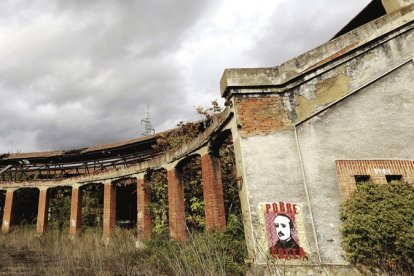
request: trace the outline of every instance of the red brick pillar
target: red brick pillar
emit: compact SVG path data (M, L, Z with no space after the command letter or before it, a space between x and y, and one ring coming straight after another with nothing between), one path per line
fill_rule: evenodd
M48 206L49 198L47 189L41 189L39 195L38 210L37 223L36 232L40 234L44 233L46 229L48 218Z
M13 211L13 204L14 194L14 190L7 190L6 194L4 207L3 212L2 232L4 233L8 233L10 231L10 227L12 223Z
M181 241L186 241L186 230L185 215L184 194L184 190L182 177L182 173L176 168L172 168L167 171L168 189L169 216L169 225L171 237L176 240Z
M221 174L220 159L207 153L201 156L201 160L202 177L203 185L203 192L205 207L206 229L218 229L222 230L226 228L226 224L224 204L223 193L223 188Z
M79 232L81 227L82 213L82 193L80 187L72 187L71 208L70 223L70 227L69 234L73 236L77 235Z
M146 191L145 184L144 175L137 176L137 218L138 236L139 238L148 239L151 237L152 231L152 219L148 207L150 203L150 194Z
M109 238L114 232L116 224L116 186L112 185L111 181L108 181L104 183L104 198L103 221L103 238Z

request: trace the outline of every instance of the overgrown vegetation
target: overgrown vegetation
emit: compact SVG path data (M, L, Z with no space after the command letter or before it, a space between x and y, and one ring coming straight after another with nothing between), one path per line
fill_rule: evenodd
M170 131L164 132L159 134L157 138L157 142L155 147L160 149L167 150L177 148L193 140L210 125L212 120L215 115L219 114L222 110L217 101L215 100L211 102L212 106L206 109L202 107L196 107L196 111L202 118L202 120L198 122L187 122L189 123L179 122L176 127L176 128Z
M410 275L414 274L414 187L406 183L393 181L389 184L383 185L374 184L367 182L359 184L357 190L353 195L344 205L341 211L341 219L343 223L342 231L344 247L346 251L349 261L356 264L360 264L389 273L399 275L403 274Z
M198 156L190 159L183 167L184 194L185 209L186 219L186 223L188 228L191 232L198 231L203 231L205 227L205 207L204 202L201 175L201 168L200 159Z
M167 177L165 171L148 171L145 180L147 191L150 195L150 203L149 208L152 219L152 230L155 236L167 236L168 232L168 227L169 223L168 216L168 194Z
M197 156L189 159L186 163L182 165L182 171L184 183L186 219L187 226L190 231L203 231L205 227L205 223L204 204L202 186L200 160ZM225 208L228 223L234 223L236 217L241 221L241 209L236 180L234 152L231 137L230 135L220 148L219 153L221 165ZM163 133L157 138L157 143L156 147L166 150L177 148L187 143L195 138L210 125L214 116L221 112L221 108L216 101L212 101L212 107L205 109L197 106L197 113L204 119L200 122L184 123L180 122L175 129L169 132ZM151 195L151 203L149 207L153 218L153 232L156 234L161 234L168 231L168 192L166 175L165 171L148 172L146 181L148 190ZM244 239L244 235L242 231L238 231L238 239Z
M69 227L71 187L63 187L50 189L49 215L48 230L43 236L35 236L32 228L16 227L8 236L0 236L0 252L6 247L9 255L0 257L9 257L16 254L24 259L21 264L30 265L30 272L34 274L59 275L194 275L243 275L245 271L244 259L247 254L241 218L241 210L236 181L234 153L230 135L224 142L219 151L221 164L227 227L225 232L205 232L205 213L203 195L200 158L196 155L181 165L185 195L186 222L189 236L188 242L179 244L169 238L168 197L167 175L165 170L147 171L145 181L151 200L149 207L153 224L153 239L135 249L135 232L119 230L106 246L102 241L101 235L103 204L103 186L93 184L82 187L82 225L85 231L75 239L70 239L65 233ZM156 147L165 150L174 149L194 139L210 125L214 116L221 110L217 102L213 100L212 107L207 109L197 108L197 112L203 117L202 121L194 123L179 123L176 129L161 134L158 138ZM38 196L32 196L37 205ZM0 269L0 273L6 272Z
M102 228L103 222L103 185L101 184L97 185L93 184L88 184L82 188L82 228L91 228L93 227Z
M62 231L67 232L69 228L70 213L71 195L71 187L61 187L49 189L49 216L48 227L52 228L56 228Z
M88 231L75 239L71 239L57 230L52 230L41 236L36 236L32 228L16 227L9 235L0 235L0 274L11 275L137 275L244 275L243 257L244 259L243 245L239 240L234 239L230 232L220 233L200 233L194 236L190 236L189 241L185 244L181 244L174 241L157 238L149 241L143 246L136 248L133 233L127 230L117 231L108 243L102 242L101 233Z
M39 190L32 188L23 188L19 189L15 192L14 207L14 212L13 223L18 224L24 225L26 224L33 225L36 223L38 207Z

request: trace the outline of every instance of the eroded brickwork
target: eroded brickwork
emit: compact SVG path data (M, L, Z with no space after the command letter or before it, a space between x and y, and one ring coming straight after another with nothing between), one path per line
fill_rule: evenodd
M82 197L81 190L78 188L73 188L72 190L71 205L70 228L69 233L73 236L78 234L80 230L81 226L82 205Z
M116 186L114 185L109 181L104 185L104 197L103 220L103 236L104 238L108 238L115 230L116 222Z
M203 193L205 208L206 229L220 229L222 230L226 228L226 224L224 204L223 193L223 189L220 165L220 160L216 157L209 154L206 154L201 157L202 179L203 183Z
M262 95L259 97L248 96L242 97L236 97L234 100L238 116L237 117L237 126L241 135L246 136L271 133L279 130L291 128L292 122L288 116L288 111L285 109L283 99L280 95Z
M10 231L10 227L12 223L13 213L13 207L14 195L14 191L12 190L8 190L6 193L6 195L3 213L2 231L3 233L7 233Z
M343 199L348 199L357 188L355 176L369 176L370 181L377 184L384 184L388 182L386 176L401 176L403 181L410 183L414 183L414 160L336 160L336 166L337 174L341 189Z
M184 201L184 190L182 177L182 173L178 169L174 168L167 171L168 189L169 216L169 225L171 237L176 240L181 241L185 241L186 239L185 208Z
M137 181L137 218L138 234L140 238L147 239L151 237L152 229L152 217L151 219L150 211L148 207L150 203L150 196L145 187L145 180L138 178Z
M47 224L48 218L48 207L49 199L48 192L45 188L45 190L40 190L39 196L38 209L37 223L36 230L37 233L42 234L45 232Z

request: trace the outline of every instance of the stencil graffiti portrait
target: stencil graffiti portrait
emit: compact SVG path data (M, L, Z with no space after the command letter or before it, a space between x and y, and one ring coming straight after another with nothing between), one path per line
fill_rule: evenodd
M283 202L266 203L264 206L265 229L268 243L269 252L272 257L283 259L307 259L305 251L301 245L300 236L298 230L300 228L298 224L301 220L300 206L298 204Z

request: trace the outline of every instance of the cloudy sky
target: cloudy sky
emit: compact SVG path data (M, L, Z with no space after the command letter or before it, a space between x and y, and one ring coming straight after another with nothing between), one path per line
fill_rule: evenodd
M145 114L145 106L149 108L153 125L158 132L173 127L180 121L198 120L194 106L209 106L211 100L220 98L219 81L225 68L253 67L268 67L277 65L325 42L370 1L366 0L219 0L200 1L182 0L145 1L109 0L67 0L63 1L43 0L1 0L0 8L0 152L22 152L80 148L91 145L135 138L143 133L143 126L139 123Z

